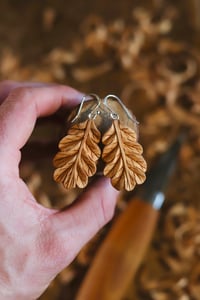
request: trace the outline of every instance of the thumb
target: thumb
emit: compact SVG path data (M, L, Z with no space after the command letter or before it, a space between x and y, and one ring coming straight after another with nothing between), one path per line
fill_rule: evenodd
M68 262L74 259L76 255L85 244L96 234L98 230L106 224L113 216L115 209L116 202L118 191L113 188L110 183L110 180L106 178L102 178L97 180L93 186L88 188L76 201L72 206L65 211L57 212L51 216L51 223L54 229L59 237L63 242L63 246L66 250Z

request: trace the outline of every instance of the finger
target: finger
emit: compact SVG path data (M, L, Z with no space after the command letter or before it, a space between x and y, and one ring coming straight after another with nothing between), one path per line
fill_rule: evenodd
M23 147L33 130L37 117L52 114L62 106L67 106L69 107L78 104L81 100L83 95L79 92L70 87L58 85L57 86L35 87L17 88L11 91L6 99L0 107L0 150L1 168L3 166L14 168L13 163L18 165L19 155L19 150ZM10 160L12 157L12 166Z
M0 81L0 104L6 99L11 91L16 88L21 87L37 87L48 86L52 85L52 84L36 82L19 82L10 80Z
M112 217L114 213L118 191L113 188L110 183L110 180L106 178L101 178L91 187L78 199L76 201L74 205L65 211L61 211L56 213L51 216L51 223L55 231L62 242L65 249L68 254L70 253L70 249L73 249L76 255L84 244L92 238L102 226L104 226ZM74 259L71 256L70 259Z

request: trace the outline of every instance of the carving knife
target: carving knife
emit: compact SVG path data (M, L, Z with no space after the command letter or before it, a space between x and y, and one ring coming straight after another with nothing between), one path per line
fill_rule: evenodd
M146 182L143 184L141 192L132 198L128 204L127 208L121 214L113 225L110 231L100 247L85 277L77 295L76 300L120 300L124 295L129 285L134 278L150 242L157 223L160 208L161 208L165 199L165 193L166 187L175 168L179 150L184 140L184 135L181 134L177 139L161 157L156 164L147 175Z

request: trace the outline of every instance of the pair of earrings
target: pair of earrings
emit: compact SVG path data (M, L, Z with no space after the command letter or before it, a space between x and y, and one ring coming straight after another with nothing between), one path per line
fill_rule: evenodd
M114 95L107 95L104 99L100 99L97 95L93 94L84 96L76 113L71 120L71 125L66 136L59 142L59 150L54 159L54 165L56 169L54 173L54 178L56 182L61 182L67 190L76 187L83 188L87 186L89 177L93 176L97 171L97 165L99 161L104 164L103 169L104 176L111 178L111 182L114 187L119 190L125 190L130 191L134 189L135 185L143 183L145 179L146 163L142 155L143 150L141 145L137 141L137 122L119 98ZM111 103L108 105L108 100Z

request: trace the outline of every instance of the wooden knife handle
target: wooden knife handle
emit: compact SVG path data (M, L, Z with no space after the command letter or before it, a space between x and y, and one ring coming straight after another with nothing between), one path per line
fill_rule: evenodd
M123 296L131 281L134 277L144 256L146 250L151 240L157 221L159 212L152 207L152 205L138 198L132 200L128 205L126 209L119 217L99 249L89 270L84 279L77 296L76 300L120 300Z

